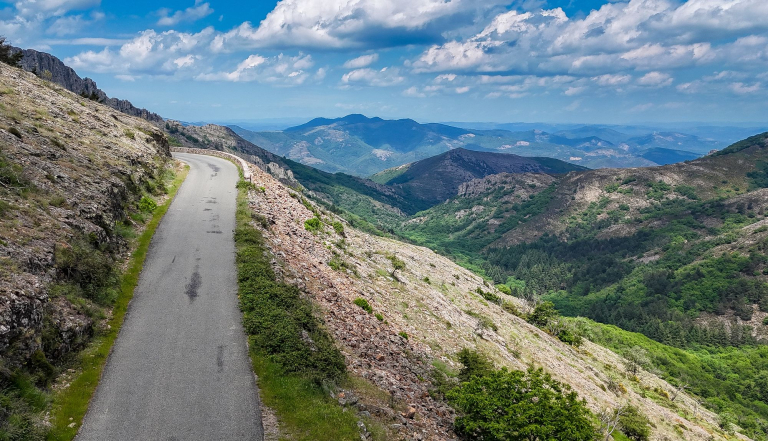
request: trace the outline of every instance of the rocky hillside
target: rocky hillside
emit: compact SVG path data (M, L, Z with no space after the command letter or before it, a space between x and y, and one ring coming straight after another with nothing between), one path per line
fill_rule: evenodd
M170 158L169 146L163 134L146 120L132 117L68 91L56 83L40 79L28 72L0 64L0 360L0 383L5 384L7 370L29 365L30 360L57 362L83 346L94 332L99 303L106 304L105 294L87 291L111 277L109 262L126 251L127 241L122 235L133 221L127 217L143 194L156 188ZM85 290L74 289L75 284Z
M278 270L284 279L300 287L318 303L326 325L343 351L350 372L385 391L390 399L354 399L354 410L369 413L392 428L391 439L451 439L452 410L434 394L436 370L454 376L460 366L456 353L465 348L476 350L490 357L497 367L524 369L530 365L543 367L556 378L571 385L595 412L629 403L639 407L652 423L653 439L726 439L727 435L719 428L717 415L701 408L697 401L648 371L641 369L636 377L624 373L625 360L614 352L588 341L578 348L566 344L520 318L531 306L527 301L502 294L480 277L428 249L362 233L332 213L317 206L254 166L254 189L249 197L256 225L267 239ZM519 185L543 187L555 179L548 175L531 174L521 178ZM364 298L373 309L370 314L353 302ZM305 222L318 216L320 220L319 229L306 227ZM465 194L483 191L469 186L461 186ZM393 267L395 260L403 261L399 269Z
M107 97L106 93L97 87L96 83L90 78L81 78L75 71L53 55L31 49L14 48L14 51L24 53L21 62L21 67L25 70L31 72L44 79L59 85L76 94L104 104L125 114L142 118L152 122L162 122L163 118L156 114L145 109L135 107L130 101Z

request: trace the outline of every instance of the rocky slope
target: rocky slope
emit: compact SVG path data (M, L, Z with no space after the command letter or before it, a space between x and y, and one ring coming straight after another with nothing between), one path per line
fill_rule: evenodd
M76 94L102 103L125 114L142 118L154 122L162 122L163 118L156 114L145 109L135 107L130 101L107 97L106 93L97 87L96 83L90 78L83 79L71 68L67 66L58 58L50 54L30 49L13 48L17 51L21 51L23 55L21 66L24 70L34 73L44 79L55 83Z
M530 364L543 367L558 379L573 386L594 411L629 403L639 406L653 423L653 439L709 440L726 438L717 425L717 417L699 406L694 398L685 395L673 402L648 399L645 390L659 390L674 393L675 388L648 372L642 371L636 379L624 375L622 357L600 346L587 342L579 350L569 346L477 294L478 290L495 291L483 279L427 249L365 234L345 224L342 235L329 226L333 222L344 222L331 213L319 210L324 225L319 233L310 233L303 223L314 216L301 196L258 168L253 167L253 182L264 190L250 192L250 204L271 247L276 267L285 279L299 286L318 303L327 326L342 349L352 373L369 381L393 396L389 404L362 402L357 404L357 410L368 412L389 423L399 439L451 439L451 410L430 395L430 373L435 365L450 370L457 369L456 353L463 348L476 349L489 355L498 366L524 369ZM365 312L352 302L359 297L365 298L382 319ZM393 254L405 262L405 270L394 272L390 258ZM523 300L506 297L523 311L529 307ZM463 186L465 192L478 191Z
M126 219L127 211L163 171L170 156L169 147L163 134L146 120L128 116L111 108L83 98L53 82L40 79L28 72L0 64L0 357L0 370L25 365L35 353L41 352L52 362L83 346L93 332L95 311L90 300L51 291L52 287L64 278L63 257L81 239L100 250L125 251L125 240L117 232L117 225Z

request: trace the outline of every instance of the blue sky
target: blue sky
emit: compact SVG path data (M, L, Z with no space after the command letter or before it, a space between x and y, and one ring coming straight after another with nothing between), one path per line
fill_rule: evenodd
M352 0L292 0L244 2L217 0L122 1L108 0L20 0L2 3L0 30L13 44L54 53L84 76L92 77L109 95L124 98L167 117L189 121L218 121L326 117L357 113L386 117L409 117L421 121L459 121L621 123L694 121L713 122L763 122L768 114L768 1L764 0Z

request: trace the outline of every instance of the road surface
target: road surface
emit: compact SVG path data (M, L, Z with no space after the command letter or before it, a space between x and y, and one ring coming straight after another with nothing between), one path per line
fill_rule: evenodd
M123 326L76 441L132 440L263 440L258 393L247 352L246 341L237 304L237 287L233 235L235 220L237 169L231 162L211 156L184 154L173 154L191 166L190 172L153 237L141 276Z

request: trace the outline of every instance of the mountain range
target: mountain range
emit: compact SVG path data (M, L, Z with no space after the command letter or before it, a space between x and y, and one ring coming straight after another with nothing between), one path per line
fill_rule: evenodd
M434 123L422 124L409 119L391 120L355 114L336 119L316 118L304 124L279 131L251 131L235 125L229 126L240 136L278 155L329 172L342 172L358 176L370 176L386 169L417 161L457 148L479 151L516 154L522 156L544 156L555 158L588 168L653 166L691 160L728 145L730 140L710 138L669 130L656 130L650 127L630 126L612 127L606 126L500 125L507 128L481 129ZM541 126L554 130L549 132L536 128Z

